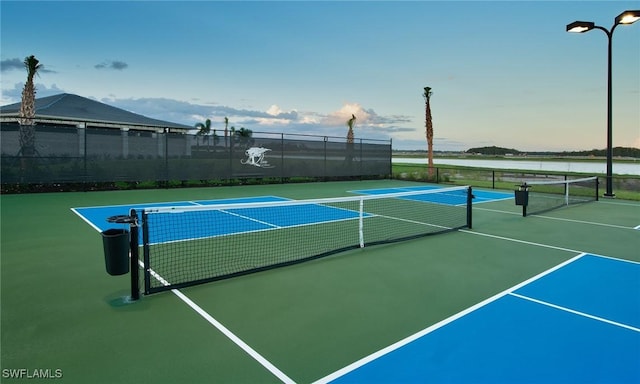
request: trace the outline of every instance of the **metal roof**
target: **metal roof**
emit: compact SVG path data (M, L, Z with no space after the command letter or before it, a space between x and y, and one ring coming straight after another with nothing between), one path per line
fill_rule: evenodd
M92 126L112 128L162 131L167 128L175 132L185 132L195 130L190 126L154 119L73 94L63 93L47 97L37 98L35 102L36 112L35 120L40 123L67 124L82 126ZM17 122L21 103L0 106L0 122Z

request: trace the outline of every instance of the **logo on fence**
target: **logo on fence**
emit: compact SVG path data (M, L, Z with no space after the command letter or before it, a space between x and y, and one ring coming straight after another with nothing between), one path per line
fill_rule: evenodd
M241 164L250 165L262 168L273 168L264 158L266 152L271 151L271 149L260 147L251 147L245 151L247 158L241 160Z

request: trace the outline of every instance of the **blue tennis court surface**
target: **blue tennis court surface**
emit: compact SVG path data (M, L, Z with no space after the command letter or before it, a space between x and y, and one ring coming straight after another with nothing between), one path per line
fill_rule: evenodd
M197 211L187 211L179 215L165 214L161 220L164 226L172 230L155 234L148 241L153 244L191 239L197 239L272 229L355 219L359 218L359 212L325 205L313 204L302 204L283 207L278 206L268 207ZM285 201L289 199L273 196L260 196L258 197L181 202L175 202L114 206L74 208L75 212L96 229L102 231L111 228L121 228L123 224L109 223L105 220L111 216L128 215L131 209L140 209L152 207L183 207L208 206L226 204ZM206 215L208 221L217 223L215 228L186 226L182 224L187 221L198 222L200 215ZM151 222L158 219L157 214L147 218ZM364 217L372 216L365 212Z
M640 383L640 263L613 259L586 254L578 256L566 263L496 296L462 314L446 320L318 381L318 383L380 383L384 382L421 383L506 383L524 382L547 383L585 383L589 382Z
M122 228L121 224L108 223L106 219L112 216L129 215L130 209L135 209L139 210L151 207L176 207L199 206L219 204L249 203L258 202L283 201L289 199L275 196L260 196L256 197L238 198L226 199L187 201L168 202L109 206L85 207L71 209L95 229L101 232L110 228Z
M420 195L413 197L405 197L409 199L445 204L456 205L465 204L466 198L465 194L458 193L440 193ZM414 187L392 188L358 190L350 191L351 193L369 195L373 195L417 191L425 191L441 189L443 187L433 186L418 186ZM508 193L492 191L477 190L473 189L473 204L502 200L512 199L514 194Z
M242 228L237 225L240 221L245 221L246 225L241 232L253 231L275 227L283 227L357 218L357 212L320 205L310 204L283 208L278 207L253 209L245 209L241 212L229 211L227 215L220 214L220 218L227 228ZM285 198L276 196L257 196L253 197L226 199L186 201L108 206L73 208L72 210L98 231L102 232L110 228L122 228L121 224L108 223L106 219L111 216L128 215L131 209L139 210L151 207L181 207L200 206L241 203L272 202L290 200ZM404 197L406 199L450 205L462 205L466 203L466 194L459 191L451 193L437 193ZM374 195L425 190L423 191L442 189L441 187L427 186L417 187L373 189L352 191L352 193ZM511 194L496 192L474 190L474 203L512 198ZM191 238L199 238L206 235L201 233L181 234L177 230L172 232L171 237L161 241L177 240ZM273 209L286 209L289 213L274 221ZM231 232L219 232L208 236L223 235ZM263 221L267 216L273 221Z

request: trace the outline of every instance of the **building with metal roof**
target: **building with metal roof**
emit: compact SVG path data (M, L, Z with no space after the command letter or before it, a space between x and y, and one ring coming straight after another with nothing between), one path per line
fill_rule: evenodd
M35 120L36 124L44 124L67 125L82 127L90 126L95 127L162 132L169 131L177 133L186 133L195 130L190 126L164 121L147 117L87 98L73 94L63 93L55 95L39 98L35 100L36 113ZM0 123L18 123L21 102L0 107Z

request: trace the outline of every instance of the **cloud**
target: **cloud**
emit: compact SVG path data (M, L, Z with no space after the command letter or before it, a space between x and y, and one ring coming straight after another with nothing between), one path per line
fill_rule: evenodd
M314 111L285 110L275 103L265 110L242 109L221 105L206 105L164 98L147 98L129 99L105 98L102 102L139 114L158 119L192 126L211 118L213 129L219 130L224 129L224 117L229 119L229 127L244 127L256 132L312 135L334 137L346 137L347 129L347 121L353 113L357 118L355 129L356 138L379 139L386 140L390 138L404 139L419 136L411 125L411 116L394 115L384 116L371 109L364 108L358 103L345 103L337 110L327 113Z
M24 70L24 65L23 61L17 58L11 58L13 59L8 59L0 61L0 71L5 72L5 71L14 70Z
M105 61L96 65L93 67L99 70L104 69L121 70L119 71L126 69L128 66L128 64L122 61Z
M232 106L203 104L166 98L118 98L113 96L100 99L98 101L132 112L153 118L191 126L211 118L213 130L223 130L225 116L229 119L229 126L249 128L254 132L296 135L314 135L345 139L348 127L346 123L353 113L358 118L354 127L356 138L387 140L393 138L395 146L396 140L410 142L410 137L416 137L416 128L411 126L411 118L407 116L393 115L385 116L363 107L357 103L345 103L338 109L329 113L316 111L285 110L276 104L272 104L267 110L233 108ZM38 83L38 98L62 92L55 84L48 88ZM15 102L20 100L22 84L17 84L8 94L3 89L3 96L11 96Z
M345 103L339 110L329 113L322 121L322 123L332 126L346 126L348 120L351 119L352 115L356 115L356 125L360 125L364 123L368 123L370 120L371 114L363 109L361 105L357 103Z
M0 61L0 71L2 72L14 70L23 70L26 72L24 61L18 58L10 58L12 59L7 59ZM56 73L55 71L47 69L42 63L38 73Z
M25 83L15 83L13 88L7 89L2 89L2 95L0 101L1 104L4 105L20 102L22 95L22 91ZM52 84L49 88L45 85L40 83L35 83L36 93L36 97L39 98L49 96L67 92L59 87L55 84Z
M383 127L400 123L406 123L412 121L411 117L398 115L382 116L377 113L372 109L365 109L358 103L345 103L341 108L328 114L322 119L322 123L333 126L346 126L349 119L354 115L356 116L356 123L355 127L362 126L371 128L376 126Z

